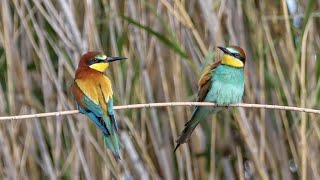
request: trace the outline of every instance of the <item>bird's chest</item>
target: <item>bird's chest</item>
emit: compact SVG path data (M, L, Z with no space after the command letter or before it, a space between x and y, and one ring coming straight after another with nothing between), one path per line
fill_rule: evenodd
M212 83L210 90L207 95L205 99L205 101L215 102L216 103L220 105L226 105L230 104L239 103L240 102L243 95L244 89L244 80L243 69L238 69L234 68L232 69L228 69L224 68L226 69L217 69L217 71L213 74L211 79Z

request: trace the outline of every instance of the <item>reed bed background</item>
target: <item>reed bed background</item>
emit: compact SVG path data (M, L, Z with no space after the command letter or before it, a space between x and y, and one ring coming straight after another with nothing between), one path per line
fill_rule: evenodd
M75 109L75 104L70 93L70 89L80 56L88 51L101 51L111 56L126 56L127 61L112 64L107 74L113 82L116 105L156 102L194 101L197 91L197 83L202 67L219 59L222 53L215 46L239 45L244 48L247 54L245 95L242 101L248 103L273 104L305 107L319 109L320 70L319 57L320 36L319 29L319 9L320 1L308 0L297 2L293 0L282 1L260 0L226 1L194 0L183 1L175 0L122 0L89 0L85 1L61 0L48 1L36 0L1 0L0 11L0 116L68 110ZM195 130L189 143L184 145L174 154L175 140L194 109L187 106L144 109L120 110L116 111L121 128L119 135L125 147L122 153L122 160L118 161L106 150L101 133L85 116L80 114L55 117L0 122L0 179L110 179L114 178L133 179L318 179L320 175L320 133L319 116L312 114L256 109L230 108L210 117Z

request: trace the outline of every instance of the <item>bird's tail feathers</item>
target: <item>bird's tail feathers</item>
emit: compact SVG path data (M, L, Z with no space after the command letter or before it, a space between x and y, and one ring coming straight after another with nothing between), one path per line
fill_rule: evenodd
M174 151L175 152L181 144L186 143L189 139L192 133L196 127L199 123L201 121L199 121L194 124L191 122L189 122L193 120L192 118L191 120L187 122L186 126L179 136L177 140L176 141L177 144Z
M200 121L197 119L193 119L189 120L186 124L184 129L181 133L176 141L177 144L174 151L175 152L180 145L181 144L186 143L189 139L192 133L196 127L199 123Z
M117 158L120 159L120 150L123 146L120 141L117 134L118 129L118 125L116 120L114 116L115 115L108 116L110 115L107 115L103 117L103 119L108 130L109 134L104 134L105 143L108 149L110 149Z
M185 128L184 129L181 133L176 141L177 144L174 151L175 152L180 145L187 142L189 139L192 133L196 127L200 122L202 120L210 113L210 108L208 107L196 107L196 108L190 120L185 124Z

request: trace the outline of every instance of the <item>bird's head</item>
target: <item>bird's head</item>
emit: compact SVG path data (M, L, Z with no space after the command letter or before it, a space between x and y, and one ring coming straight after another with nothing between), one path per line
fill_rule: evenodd
M109 67L109 63L114 61L127 59L123 57L109 57L104 54L100 52L88 52L82 56L79 63L79 67L88 67L95 70L101 72L103 72Z
M226 65L233 67L239 68L243 68L245 64L246 58L245 51L244 53L243 49L237 46L232 46L228 47L225 47L227 48L221 47L217 47L220 49L224 52L224 54L222 58L221 64Z

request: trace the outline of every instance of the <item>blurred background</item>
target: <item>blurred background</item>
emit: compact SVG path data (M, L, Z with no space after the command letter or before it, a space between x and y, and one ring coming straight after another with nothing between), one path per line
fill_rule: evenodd
M0 116L71 110L76 109L70 90L76 68L81 55L88 51L101 51L110 56L125 56L128 60L111 64L107 74L113 82L115 105L155 102L186 101L194 101L196 97L198 77L203 67L218 60L223 53L215 46L239 45L247 52L245 95L242 102L249 103L274 104L315 108L319 108L320 70L319 57L320 35L319 28L320 0L282 0L278 1L266 0L257 1L249 0L238 1L234 0L187 0L89 0L85 1L67 0L1 0L0 11ZM116 111L119 123L121 140L125 147L121 153L122 161L117 161L104 145L102 134L89 119L80 114L46 118L0 121L0 179L184 179L318 179L320 175L320 131L319 116L310 114L259 109L230 108L211 116L197 127L188 144L182 145L178 151L174 153L175 140L192 114L193 107L167 107Z

